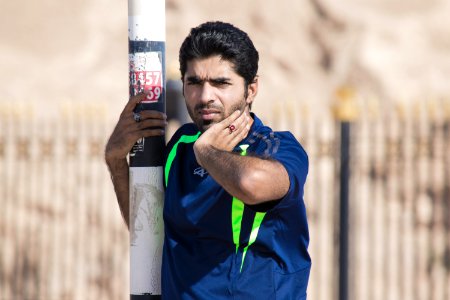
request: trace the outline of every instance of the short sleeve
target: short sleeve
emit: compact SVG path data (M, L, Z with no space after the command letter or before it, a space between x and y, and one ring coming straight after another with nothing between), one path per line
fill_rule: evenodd
M281 163L285 168L288 173L290 185L287 193L281 200L277 207L290 206L293 201L303 201L304 188L309 166L307 153L300 144L290 132L278 132L273 135L273 145L271 153L267 153L271 158Z

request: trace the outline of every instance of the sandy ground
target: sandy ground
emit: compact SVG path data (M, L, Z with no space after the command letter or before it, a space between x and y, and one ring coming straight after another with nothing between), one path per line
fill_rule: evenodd
M199 0L194 3L187 1L167 0L166 4L167 18L167 64L177 67L177 55L178 47L190 28L208 20L222 20L232 22L249 33L261 55L260 71L261 89L255 107L255 111L268 112L273 102L283 100L306 103L320 110L333 99L336 88L343 85L355 87L362 97L373 96L383 102L404 101L420 98L448 97L450 87L446 80L450 74L450 28L449 24L450 1L442 0L421 1L351 0L335 2L328 0L290 1L223 1ZM68 3L51 0L32 1L2 1L0 13L2 19L0 53L2 64L0 71L0 101L24 102L26 106L33 105L39 114L59 113L54 108L64 101L107 101L111 115L117 115L127 97L127 4L123 1L91 1L75 0Z

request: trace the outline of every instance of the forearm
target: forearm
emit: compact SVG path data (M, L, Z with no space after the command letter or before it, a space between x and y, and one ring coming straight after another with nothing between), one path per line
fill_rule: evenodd
M241 200L245 203L251 205L282 198L286 193L289 187L289 179L286 171L282 165L276 161L250 156L242 156L236 153L220 150L213 147L205 147L198 152L197 159L199 163L228 193Z
M142 93L131 97L121 114L119 120L114 129L105 147L105 160L110 172L118 202L124 220L129 229L129 168L126 157L138 139L143 138L164 135L164 128L167 123L165 114L159 111L149 110L140 111L138 120L135 116L134 110L137 104L146 98L146 94Z
M121 213L126 224L129 229L129 167L126 159L110 159L106 158L106 162L109 170L119 206Z

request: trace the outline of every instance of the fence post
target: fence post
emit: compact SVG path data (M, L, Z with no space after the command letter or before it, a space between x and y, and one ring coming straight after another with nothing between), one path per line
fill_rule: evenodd
M350 163L351 122L357 118L357 110L354 91L348 87L341 87L336 92L336 99L333 107L335 119L340 123L340 186L339 193L340 203L339 226L339 300L348 300L348 272L349 266L348 262L349 238L349 199Z

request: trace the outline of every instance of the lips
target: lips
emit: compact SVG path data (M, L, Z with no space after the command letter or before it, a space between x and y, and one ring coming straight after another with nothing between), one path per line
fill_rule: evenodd
M203 120L212 120L215 116L220 114L220 111L212 109L202 109L201 111L200 109L200 114Z

